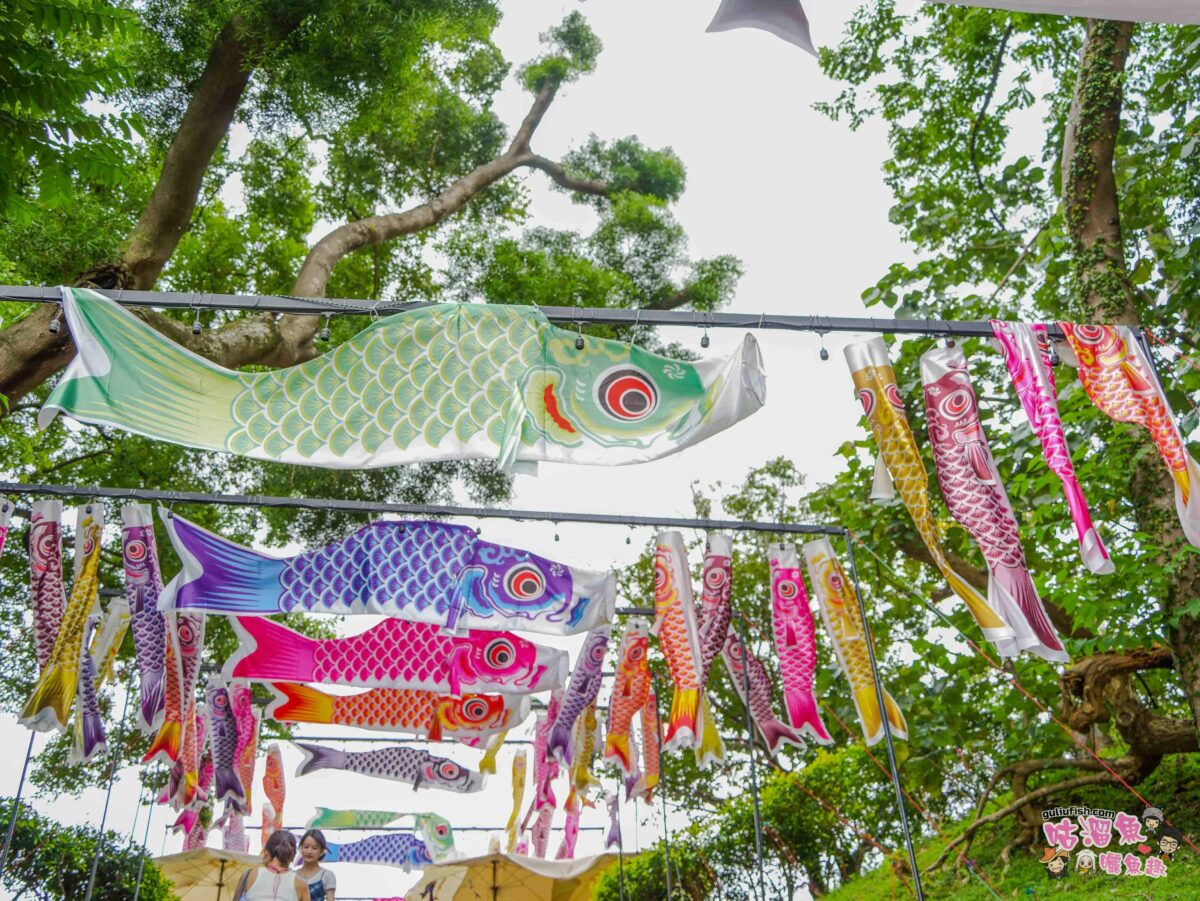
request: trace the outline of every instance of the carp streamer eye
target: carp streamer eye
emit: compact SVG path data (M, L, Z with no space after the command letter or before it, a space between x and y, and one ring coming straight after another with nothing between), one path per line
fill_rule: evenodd
M650 415L658 404L658 391L647 374L637 369L619 368L601 375L597 389L597 402L604 412L615 419L627 422L636 422Z
M1078 339L1087 344L1098 344L1105 337L1106 329L1102 326L1091 324L1080 324L1075 326L1075 334Z
M629 660L635 663L640 662L645 657L646 649L644 645L639 644L629 648L628 655Z
M489 643L484 650L484 659L487 665L494 669L505 669L511 665L515 659L516 655L512 642L506 639L498 639Z
M134 562L140 562L145 558L147 551L146 543L140 540L131 540L125 546L125 555L128 560Z
M460 771L459 765L454 762L449 760L444 760L438 767L437 774L444 779L451 780L458 778Z
M607 641L598 641L590 648L590 657L593 662L602 663L604 659L607 648Z
M466 701L462 706L463 715L465 720L476 723L484 721L488 717L489 707L487 701L481 698L473 698Z
M228 704L228 699L226 695L222 694L215 694L212 702L215 707L222 708L226 707Z
M829 584L832 590L836 593L841 593L843 589L843 581L841 577L838 573L834 572L829 577Z
M546 586L545 579L541 572L529 564L519 564L508 571L505 577L505 584L509 595L513 598L520 601L529 601L537 599L544 593Z
M724 569L720 567L715 566L704 572L704 580L707 587L713 590L719 589L726 583L727 575Z
M448 830L446 826L440 824L434 829L438 837L445 838L448 834Z
M799 593L797 583L785 579L780 582L777 587L777 591L780 597L784 600L790 601L796 599Z
M34 543L37 553L44 558L49 558L54 556L55 544L55 531L51 528L38 529L39 534L36 537Z
M954 419L961 418L972 406L970 393L965 389L958 389L945 397L940 404L941 411L948 417Z

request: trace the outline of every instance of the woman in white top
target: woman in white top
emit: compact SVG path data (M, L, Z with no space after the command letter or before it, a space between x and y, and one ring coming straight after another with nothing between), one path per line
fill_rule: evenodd
M237 901L311 901L308 887L304 880L293 873L290 867L297 854L296 838L285 830L276 830L268 839L262 853L264 866L247 873L240 882L234 896Z

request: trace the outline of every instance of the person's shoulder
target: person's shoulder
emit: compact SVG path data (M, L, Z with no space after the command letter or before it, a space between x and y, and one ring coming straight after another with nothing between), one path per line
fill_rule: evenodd
M336 877L333 871L326 868L321 868L321 881L328 887L336 887Z

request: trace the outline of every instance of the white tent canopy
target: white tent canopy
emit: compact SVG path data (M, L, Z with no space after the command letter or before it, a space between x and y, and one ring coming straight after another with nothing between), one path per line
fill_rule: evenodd
M518 855L494 854L427 867L418 883L405 894L405 901L529 901L590 901L594 884L600 875L618 862L617 854L606 854L569 860L549 860Z
M1200 0L936 0L941 2L1025 12L1058 14L1069 16L1130 21L1187 24L1200 24Z

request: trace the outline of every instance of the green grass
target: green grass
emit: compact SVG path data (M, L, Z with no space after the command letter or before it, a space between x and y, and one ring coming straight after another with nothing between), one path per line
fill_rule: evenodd
M969 854L1003 899L1080 898L1119 898L1155 901L1195 901L1200 898L1200 857L1184 843L1164 878L1113 876L1102 873L1083 876L1073 872L1065 880L1051 880L1038 860L1042 850L1015 849L1007 866L1000 860L1000 852L1014 835L1011 819L978 832ZM1182 756L1166 760L1138 791L1153 803L1162 808L1168 819L1200 846L1200 760ZM922 875L926 898L971 901L995 898L981 880L953 861L953 851L950 860L935 872ZM876 869L824 897L830 901L880 901L911 898L913 894L884 870ZM1052 800L1049 806L1083 804L1091 807L1140 813L1141 803L1122 787L1078 791ZM917 846L918 863L923 872L942 852L946 841L936 836ZM965 823L943 825L943 831L952 836L961 833ZM1131 850L1114 844L1104 850ZM1002 805L1011 799L1001 797L998 801Z

